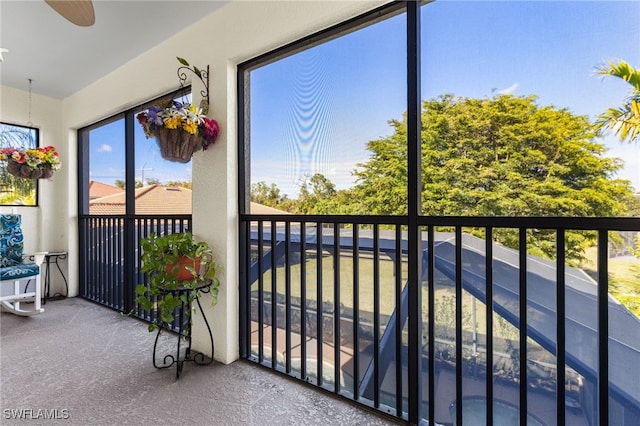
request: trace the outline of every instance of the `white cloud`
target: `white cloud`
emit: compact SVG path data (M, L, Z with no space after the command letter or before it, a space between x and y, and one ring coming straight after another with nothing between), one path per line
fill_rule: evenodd
M510 86L504 89L498 90L497 93L502 95L505 94L510 94L514 92L519 86L519 84L517 81Z
M107 144L102 144L102 145L98 147L97 152L111 152L113 147Z

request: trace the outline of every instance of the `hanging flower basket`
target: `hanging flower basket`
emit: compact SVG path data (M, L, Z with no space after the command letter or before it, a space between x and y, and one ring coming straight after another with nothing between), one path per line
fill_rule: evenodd
M12 160L8 160L7 169L8 172L13 175L20 178L35 179L42 179L51 178L53 174L52 168L46 166L38 167L34 169L29 166L25 164L21 164Z
M190 134L180 129L158 128L154 130L153 135L156 139L162 156L166 160L175 162L186 163L190 161L193 153L201 149L203 143L200 136Z
M58 153L52 145L47 147L31 149L13 148L4 148L0 150L0 160L7 161L6 169L11 174L19 178L36 179L44 179L51 178L54 171L60 168L60 162Z
M178 76L183 89L186 79L186 70L194 73L201 81L206 89L200 93L203 97L199 107L193 104L184 104L174 100L162 101L137 115L139 121L147 138L155 137L159 145L162 157L169 161L184 163L188 162L196 151L205 150L216 141L220 130L218 123L214 120L207 117L209 105L208 76L208 65L206 70L201 70L195 66L191 67L187 61L178 57L178 61L183 65L178 70Z

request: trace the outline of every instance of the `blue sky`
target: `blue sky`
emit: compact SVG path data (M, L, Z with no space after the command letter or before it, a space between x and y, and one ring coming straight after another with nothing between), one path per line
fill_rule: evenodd
M90 131L90 179L113 185L116 180L125 180L124 120L119 120ZM166 161L160 156L160 152L155 139L146 139L142 127L135 124L135 136L136 180L141 181L150 178L158 179L162 184L171 181L191 181L191 163L178 163Z
M517 96L536 94L540 105L551 105L594 118L609 107L620 105L628 93L628 85L613 78L603 79L595 74L596 67L610 60L622 59L640 68L640 2L585 1L485 2L437 1L422 8L422 98L429 99L448 92L458 96L485 98L497 93L511 93ZM349 187L353 182L351 172L357 164L367 160L366 141L391 134L387 120L400 118L406 109L405 32L405 17L401 15L253 71L251 78L251 97L252 103L251 142L252 182L276 183L285 193L295 196L302 181L315 173L323 173L340 187ZM636 189L640 190L640 146L620 143L614 136L603 138L603 142L610 150L607 155L625 159L625 168L618 177L630 180Z
M540 105L555 105L592 118L609 107L618 106L628 94L628 85L613 78L603 79L595 74L595 67L609 60L623 59L640 68L640 1L600 1L468 2L439 0L422 8L422 98L428 99L447 93L472 97L490 97L496 93L511 93L518 96L536 94ZM251 182L275 183L286 193L295 198L301 181L315 173L322 173L343 189L353 184L351 173L357 164L367 160L366 142L391 134L388 120L401 118L406 106L405 16L400 15L271 64L251 72ZM117 179L124 179L123 123L116 122L91 132L91 178L111 184ZM136 124L136 176L157 178L162 182L191 180L191 164L170 163L162 159L154 140L146 140L140 127ZM618 177L630 180L636 189L640 191L640 146L621 143L610 135L602 141L610 149L607 155L624 159L625 168Z

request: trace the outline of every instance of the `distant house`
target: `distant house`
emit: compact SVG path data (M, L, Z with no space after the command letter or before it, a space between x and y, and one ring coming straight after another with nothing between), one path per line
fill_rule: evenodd
M164 186L155 184L135 189L135 210L136 214L163 214L167 215L192 214L192 190L181 187ZM90 187L89 213L97 215L120 215L125 214L125 192L121 190L102 197L93 198ZM96 189L105 190L110 186L102 184Z
M252 202L250 202L250 213L253 214L262 214L266 215L271 214L289 214L288 212L271 207L263 205L258 203Z
M105 184L101 182L91 180L89 184L89 198L90 200L120 193L124 192L125 189L114 186Z
M135 189L135 214L192 214L192 190L182 187L164 186L156 184ZM89 187L89 213L97 215L120 215L125 214L125 194L124 189L91 180ZM250 202L250 210L252 214L286 214L287 212L252 202Z

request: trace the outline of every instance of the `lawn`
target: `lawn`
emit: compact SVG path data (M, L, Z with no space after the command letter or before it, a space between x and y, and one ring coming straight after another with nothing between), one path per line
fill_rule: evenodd
M640 259L630 256L621 256L623 257L610 258L608 264L610 284L609 285L609 293L624 305L628 309L640 318ZM586 251L587 261L582 264L581 268L597 281L597 247L592 247Z

